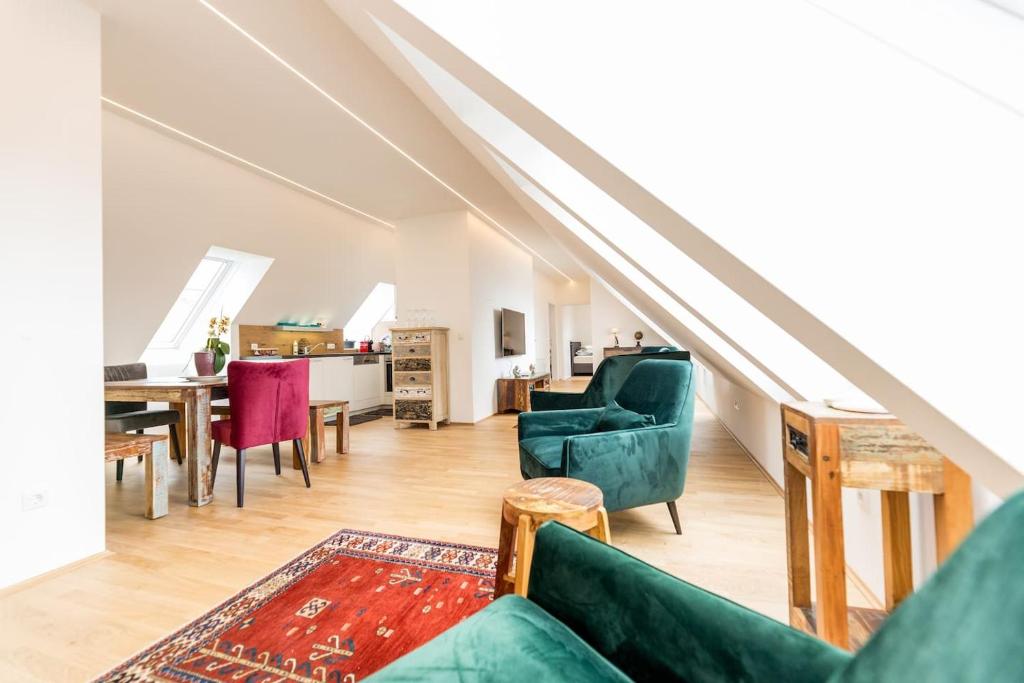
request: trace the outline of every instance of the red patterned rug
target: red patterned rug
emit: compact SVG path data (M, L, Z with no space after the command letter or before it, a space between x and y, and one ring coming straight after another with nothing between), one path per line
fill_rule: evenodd
M233 682L262 683L292 681L302 683L348 683L365 677L422 644L489 604L493 597L496 556L493 549L342 530L190 624L101 677L99 681L169 681L193 683Z

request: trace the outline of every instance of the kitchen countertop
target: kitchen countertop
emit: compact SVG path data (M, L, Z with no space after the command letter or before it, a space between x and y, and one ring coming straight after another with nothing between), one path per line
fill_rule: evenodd
M242 357L242 360L283 358L281 359L311 358L336 357L371 356L379 356L383 355L390 356L392 352L380 352L376 351L372 352L344 351L338 352L317 353L306 355L299 355L289 354L273 356L255 356L251 355Z

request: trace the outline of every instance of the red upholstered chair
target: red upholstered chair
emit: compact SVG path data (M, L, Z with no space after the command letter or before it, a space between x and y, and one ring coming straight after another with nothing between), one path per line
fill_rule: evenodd
M292 441L299 453L306 487L310 487L309 475L301 440L307 433L308 413L309 359L286 361L233 361L228 364L228 393L231 409L231 418L212 422L214 443L213 462L213 477L215 481L221 445L226 444L236 450L237 507L242 507L244 503L245 450L251 447L272 444L276 475L281 473L279 441Z

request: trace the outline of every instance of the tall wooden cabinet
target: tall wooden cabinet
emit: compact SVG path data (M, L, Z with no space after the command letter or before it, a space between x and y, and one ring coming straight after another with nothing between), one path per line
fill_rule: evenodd
M394 417L397 425L422 423L428 425L431 430L436 430L438 422L449 422L448 341L448 327L407 327L392 329L393 387Z

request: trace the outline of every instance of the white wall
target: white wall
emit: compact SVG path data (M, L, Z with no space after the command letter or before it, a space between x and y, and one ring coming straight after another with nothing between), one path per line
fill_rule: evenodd
M534 258L466 211L457 211L409 219L397 223L396 260L397 310L400 324L407 323L413 310L425 311L436 324L449 327L450 406L452 422L476 422L493 414L496 409L495 379L509 375L514 364L526 371L535 357ZM527 333L527 354L516 358L497 358L495 315L503 307L525 313Z
M75 0L15 0L0 3L0 63L4 64L4 102L0 109L0 232L0 289L3 293L5 330L11 354L0 399L0 428L5 440L5 474L0 480L0 588L104 550L104 469L102 465L102 266L100 109L100 16L89 4ZM63 352L49 352L56 324L71 335ZM25 512L22 497L38 492L49 502L43 507ZM45 408L56 400L68 408L57 413Z
M666 344L665 339L658 334L618 300L601 282L592 278L590 284L591 339L596 349L614 345L614 339L610 329L617 328L620 346L632 346L636 344L633 332L640 331L644 334L641 345L645 346Z
M207 249L213 245L273 258L274 262L236 318L235 323L269 325L281 320L324 320L331 327L342 327L379 281L394 282L394 232L114 112L103 111L104 257L109 266L104 270L105 360L112 364L137 360Z

